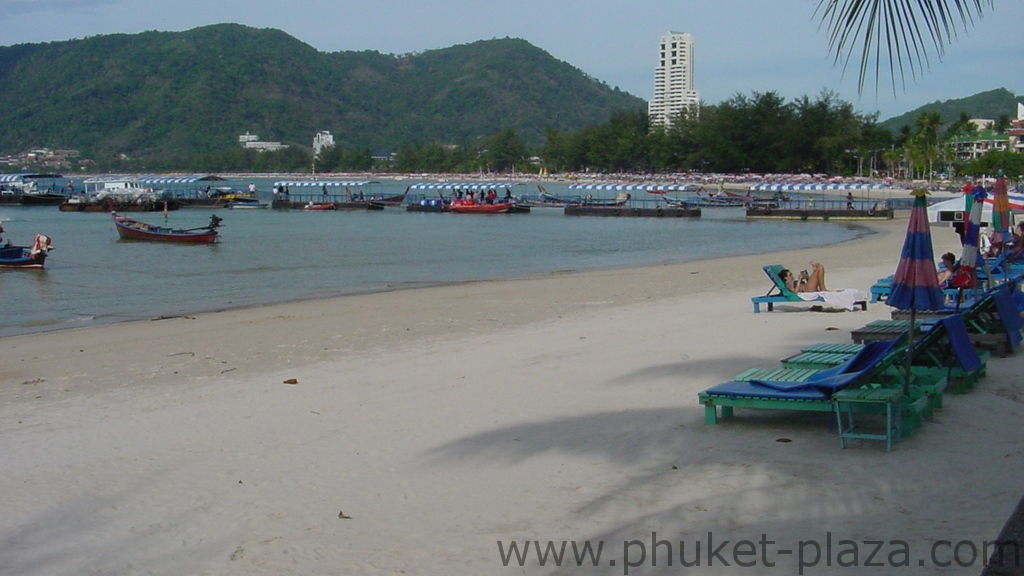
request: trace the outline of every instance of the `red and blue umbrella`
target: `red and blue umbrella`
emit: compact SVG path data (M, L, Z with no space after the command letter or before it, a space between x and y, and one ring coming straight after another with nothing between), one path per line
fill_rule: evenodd
M894 277L891 291L886 301L887 304L901 310L938 310L944 308L944 295L938 284L932 244L927 215L927 190L916 189L910 193L915 197L909 218L907 234L899 262Z
M909 218L908 229L890 293L886 300L887 304L897 309L910 311L906 372L904 384L904 394L908 394L911 376L911 367L913 360L913 348L916 320L916 310L939 310L945 307L944 294L939 285L934 261L933 248L927 217L927 189L916 189L911 192L914 198Z

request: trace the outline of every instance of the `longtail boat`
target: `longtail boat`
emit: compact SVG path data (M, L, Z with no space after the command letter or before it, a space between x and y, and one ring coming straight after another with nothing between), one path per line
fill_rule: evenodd
M179 229L154 225L125 217L113 211L112 216L120 239L173 242L178 243L194 243L207 244L215 242L219 234L216 229L220 226L221 219L215 215L211 216L210 223L206 226L189 229Z

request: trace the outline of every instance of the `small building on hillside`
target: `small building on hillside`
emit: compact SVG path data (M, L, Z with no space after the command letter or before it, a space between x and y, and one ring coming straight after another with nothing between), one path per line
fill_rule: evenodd
M333 135L328 131L322 130L317 132L313 140L313 151L314 155L319 155L322 149L335 146Z
M248 149L254 149L260 152L281 150L289 147L279 142L264 141L260 141L258 135L247 132L245 134L239 135L238 140L242 147Z

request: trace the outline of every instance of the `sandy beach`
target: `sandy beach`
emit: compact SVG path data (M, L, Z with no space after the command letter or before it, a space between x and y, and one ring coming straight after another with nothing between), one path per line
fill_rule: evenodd
M822 415L739 410L735 419L708 427L696 394L752 366L771 366L808 343L850 341L849 332L871 320L890 317L888 306L871 304L866 312L810 312L802 304L754 315L749 299L769 289L761 265L778 262L799 271L812 259L827 266L829 287L863 289L895 270L906 227L905 217L870 225L877 233L853 242L818 249L639 268L577 272L292 303L0 339L0 440L5 472L0 479L0 572L11 575L618 574L892 574L890 563L909 562L900 574L977 574L984 562L981 544L994 539L1021 496L1024 402L1020 355L989 360L987 377L969 394L947 396L943 410L888 454L878 442L854 442L844 451ZM960 249L953 233L933 229L936 255ZM550 543L568 546L561 568L536 556ZM577 569L572 545L602 552ZM512 547L530 544L522 567Z

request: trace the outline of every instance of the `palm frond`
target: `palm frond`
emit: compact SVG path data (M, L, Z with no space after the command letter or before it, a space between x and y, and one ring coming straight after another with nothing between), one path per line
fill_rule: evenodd
M889 76L892 81L894 96L898 84L905 89L907 77L916 80L930 68L933 57L941 62L947 46L957 39L959 31L968 31L987 10L993 10L995 0L820 0L814 14L828 30L829 51L834 54L834 64L841 64L844 74L855 55L859 56L858 75L858 91L863 94L869 72L873 65L876 90L880 82L886 61Z

